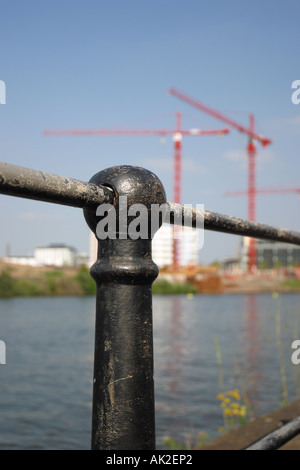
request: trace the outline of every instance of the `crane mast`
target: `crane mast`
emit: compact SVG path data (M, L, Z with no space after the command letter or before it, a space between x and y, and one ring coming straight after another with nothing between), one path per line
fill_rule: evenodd
M113 128L85 129L68 129L62 130L48 129L43 132L43 136L95 136L132 135L159 136L164 137L169 135L173 137L174 143L173 181L173 199L175 203L182 204L182 136L206 136L215 135L222 136L229 133L229 129L225 128L216 130L204 130L195 128L186 130L182 129L182 116L180 112L176 112L176 122L175 129L135 129ZM179 263L178 240L173 236L173 264L176 269Z
M186 94L174 88L170 88L169 93L175 96L175 97L223 122L248 136L247 155L248 153L248 219L251 221L256 221L256 150L255 141L258 141L264 147L265 147L273 142L269 139L260 135L255 132L254 116L250 113L250 118L249 127L247 128L221 113L211 108ZM248 250L248 268L249 272L254 272L256 265L256 242L254 238L250 238Z

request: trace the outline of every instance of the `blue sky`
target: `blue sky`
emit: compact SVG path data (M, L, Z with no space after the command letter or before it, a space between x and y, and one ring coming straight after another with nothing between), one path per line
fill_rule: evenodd
M236 1L154 0L150 2L133 0L62 0L42 1L0 0L0 79L6 82L6 105L0 105L0 138L1 160L28 167L85 180L101 169L120 164L140 165L154 171L164 183L169 201L173 200L173 144L171 136L163 144L159 137L139 136L107 137L44 137L44 129L95 128L108 127L172 129L175 125L175 111L182 112L184 128L219 129L225 127L223 123L169 95L167 90L172 86L179 89L247 126L249 113L255 114L256 131L274 140L272 145L264 149L258 145L257 160L257 187L299 187L300 106L292 103L292 81L300 79L299 60L300 29L299 25L300 1ZM205 209L247 218L247 197L224 197L225 191L247 189L247 137L232 129L230 135L220 138L215 136L187 137L183 139L183 204L204 204ZM36 246L61 242L74 246L81 251L88 251L88 232L81 210L4 196L0 196L0 256L5 255L6 243L10 243L12 254L31 254ZM257 221L300 231L300 201L296 193L290 194L261 196L257 197ZM204 264L233 255L239 241L237 237L206 232L200 259Z

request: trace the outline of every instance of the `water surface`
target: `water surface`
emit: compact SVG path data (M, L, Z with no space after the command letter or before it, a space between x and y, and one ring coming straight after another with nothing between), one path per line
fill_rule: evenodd
M300 339L300 294L287 294L274 298L269 294L254 295L194 296L191 300L184 296L153 296L154 323L156 421L157 446L162 449L164 437L171 436L183 442L187 436L205 432L215 438L223 422L221 410L216 396L220 391L220 372L216 358L216 341L221 350L224 391L238 388L248 399L256 416L277 409L281 403L283 391L288 393L289 402L300 396L300 367L292 364L291 359L293 339ZM0 301L0 339L6 343L7 365L0 365L0 449L90 449L90 443L95 307L95 299L91 297L86 298L69 297L65 298L21 298Z

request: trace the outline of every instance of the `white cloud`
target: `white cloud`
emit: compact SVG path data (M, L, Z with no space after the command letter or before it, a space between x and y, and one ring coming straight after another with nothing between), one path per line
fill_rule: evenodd
M184 158L183 163L183 169L184 171L196 173L201 174L208 174L210 171L211 170L207 167L201 164L193 159L189 158ZM204 160L202 156L200 160Z
M246 169L248 168L248 156L246 148L244 149L233 149L228 151L223 154L223 158L234 163L239 163L241 168ZM268 148L261 148L261 146L257 146L256 160L258 169L265 166L275 162L276 158L272 150Z
M228 151L223 154L223 158L235 162L245 162L247 159L247 154L246 150L242 149L233 149Z

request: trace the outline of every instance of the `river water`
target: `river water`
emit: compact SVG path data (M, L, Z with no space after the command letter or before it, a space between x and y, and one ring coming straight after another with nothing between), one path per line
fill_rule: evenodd
M153 296L154 328L156 419L157 448L163 448L165 437L171 437L181 442L189 440L200 432L207 433L210 438L218 436L223 423L222 409L216 396L221 391L229 391L237 388L251 407L251 414L255 416L273 411L280 406L283 398L291 401L300 396L300 365L294 365L291 360L292 353L291 344L294 339L300 339L300 294L260 295L199 295L190 299L185 296ZM0 449L90 449L90 443L95 307L95 298L68 297L64 298L19 298L0 301L0 340L6 344L6 365L0 365Z

